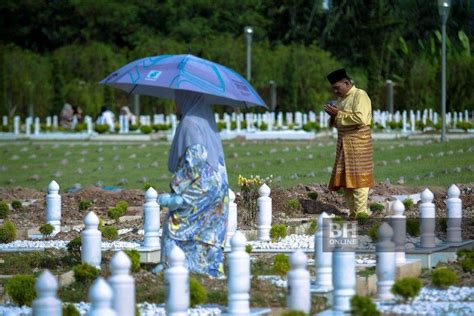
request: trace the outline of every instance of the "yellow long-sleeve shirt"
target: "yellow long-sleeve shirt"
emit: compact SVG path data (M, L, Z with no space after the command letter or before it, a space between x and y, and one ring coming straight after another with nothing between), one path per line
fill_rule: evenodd
M371 125L372 114L371 101L366 92L353 86L344 97L339 99L337 102L337 107L339 111L335 119L336 127L359 125Z

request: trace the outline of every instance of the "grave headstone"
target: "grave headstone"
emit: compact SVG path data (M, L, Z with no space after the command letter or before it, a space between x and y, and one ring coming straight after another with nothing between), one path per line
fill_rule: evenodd
M14 133L15 135L19 135L20 133L20 118L19 116L15 116L14 119Z
M260 196L257 200L258 211L257 216L258 241L270 241L270 232L272 220L272 201L270 197L271 190L265 183L257 190Z
M333 252L333 268L332 281L334 289L333 292L333 307L332 309L338 312L349 312L351 309L350 299L355 295L356 282L355 261L355 253L344 250L337 242Z
M324 243L324 232L328 232L331 225L331 221L329 216L326 212L322 212L320 216L318 217L317 230L315 234L315 243L314 247L315 251L314 255L315 259L315 271L316 275L315 288L318 291L329 291L333 289L332 280L332 253L328 251L323 251Z
M448 192L448 197L446 201L447 207L447 214L448 218L447 225L447 242L454 243L462 242L462 231L461 227L462 221L462 200L458 197L460 197L460 191L458 187L454 184L449 187Z
M131 261L127 254L123 251L119 251L111 258L110 265L111 275L108 280L113 293L112 306L118 316L126 316L135 314L135 283L134 278L130 275Z
M58 129L58 117L59 116L55 115L53 117L53 129L56 130Z
M91 304L90 309L87 315L90 316L117 316L117 313L113 310L112 306L113 296L113 291L109 284L105 281L103 277L98 277L94 282L90 288L88 294L89 300Z
M34 123L34 135L39 135L40 133L40 118L38 117L36 117Z
M250 282L251 278L250 271L250 256L245 250L245 248L247 241L244 235L240 231L236 231L231 240L231 246L232 250L227 259L228 269L228 306L227 313L231 315L246 315L250 314Z
M387 223L383 223L378 230L378 241L376 245L376 259L377 263L376 267L377 281L377 297L382 300L389 300L394 297L391 291L391 289L394 283L396 270L395 253L395 244L391 240L394 234L393 229Z
M157 202L157 198L158 196L157 192L154 188L150 187L145 193L144 216L144 241L143 246L153 248L160 247L159 228L160 230L160 207Z
M435 239L435 205L436 204L432 203L434 197L432 192L428 189L425 189L421 194L420 215L420 247L425 248L432 248L436 246Z
M395 248L395 260L397 265L401 264L406 262L405 253L406 231L406 217L404 214L405 209L404 205L401 201L397 199L391 205L392 212L391 219L390 223L394 232L392 241L394 242Z
M229 200L228 220L227 227L226 239L228 244L230 245L230 241L232 238L237 229L237 204L235 203L235 199L236 197L234 192L229 188L228 192Z
M36 292L36 299L33 301L32 306L33 315L38 316L62 316L62 304L57 295L58 286L58 282L55 276L49 271L45 269L39 276L36 280L35 286Z
M309 315L311 308L310 281L310 273L306 268L308 259L305 253L300 249L298 249L289 257L290 269L287 276L287 288L288 292L287 297L288 310L301 311Z
M57 182L53 180L49 183L48 188L48 194L46 198L46 217L48 223L54 226L53 236L61 231L61 197L59 194L59 190L60 188Z
M84 223L85 227L81 234L81 259L82 263L87 263L100 269L101 259L101 252L102 234L98 229L99 223L99 219L95 213L91 211L85 216Z
M189 281L189 272L185 265L185 254L178 246L174 246L169 257L170 267L164 271L166 290L166 296L165 303L166 315L175 316L186 316L190 304Z

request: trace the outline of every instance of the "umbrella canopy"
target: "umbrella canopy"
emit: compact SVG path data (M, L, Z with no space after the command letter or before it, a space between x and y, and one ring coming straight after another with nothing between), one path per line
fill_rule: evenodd
M174 90L186 90L201 93L207 95L209 103L239 107L261 106L267 108L264 102L247 80L234 71L222 65L188 54L189 55L165 55L143 58L132 62L115 71L104 79L100 83L118 88L130 93L174 99Z

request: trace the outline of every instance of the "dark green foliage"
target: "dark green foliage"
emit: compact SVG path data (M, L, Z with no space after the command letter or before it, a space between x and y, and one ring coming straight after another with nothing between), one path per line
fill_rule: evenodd
M392 287L391 291L393 294L401 296L404 300L412 299L413 298L417 296L423 285L421 280L417 278L407 277L408 278L403 278L396 281Z
M82 263L75 266L73 267L74 277L77 282L80 282L89 284L95 280L100 274L100 270L93 266L86 263Z
M0 219L4 219L8 218L9 212L9 208L7 203L3 201L0 201Z
M297 198L291 198L293 199L289 199L287 202L288 207L294 210L295 210L299 208L299 202Z
M308 192L307 194L308 198L310 198L312 200L317 200L319 195L318 192L312 191L313 192Z
M80 314L79 312L73 304L68 304L64 306L63 305L62 314L64 316L80 316Z
M105 124L95 124L94 127L94 129L97 133L102 134L106 133L109 129L109 125Z
M290 266L289 268L289 263L288 256L284 254L278 254L273 257L273 264L275 273L281 276L285 275L288 273Z
M283 238L287 236L287 227L283 224L276 224L278 225L273 225L270 230L270 238L273 240L275 240Z
M374 266L370 267L368 267L362 270L357 271L357 276L366 277L373 275L376 273L376 267Z
M76 124L76 125L74 129L77 132L81 132L86 130L87 128L87 124L85 123L80 123Z
M31 275L18 275L13 277L7 282L6 287L6 292L11 298L13 302L20 306L26 305L31 307L32 302L36 296L35 287L34 289L35 282L35 278Z
M156 131L163 131L171 129L171 124L154 124L153 126L153 130Z
M368 296L362 296L356 295L351 298L351 315L358 316L375 316L380 315L380 312L376 309L376 305L372 302L372 299Z
M67 250L70 255L76 258L80 258L81 256L81 247L82 245L81 236L78 236L71 240L67 245Z
M192 307L203 304L207 301L207 291L201 283L195 278L191 277L189 281L190 300L190 304Z
M432 284L436 287L443 288L447 288L452 285L454 285L458 283L458 279L456 273L452 270L446 267L442 267L440 268L436 268L432 273Z
M6 220L2 226L0 226L0 243L8 243L13 242L16 238L16 227L12 221Z
M226 129L226 123L224 122L219 122L218 121L217 126L219 132L225 129Z
M410 208L414 205L414 201L410 198L406 198L408 199L403 200L403 205L404 203L405 210L407 210L412 209Z
M381 212L384 210L384 206L382 204L378 203L371 203L369 207L370 211L374 213Z
M288 311L286 311L281 314L283 316L306 316L307 314L302 311L290 310Z
M343 223L344 221L344 220L341 216L337 215L336 215L332 218L332 222L335 223Z
M363 212L359 212L358 214L357 212L356 218L357 222L362 225L362 224L366 223L369 219L370 218L368 214L368 213Z
M373 226L369 228L368 234L371 239L373 242L377 242L378 238L378 229L380 226L380 224L374 224Z
M153 130L151 126L146 125L142 125L141 127L140 125L140 129L141 133L146 134L150 134Z
M131 271L134 272L139 272L140 270L140 255L138 251L134 249L128 249L123 251L127 254L131 261Z
M130 131L134 131L138 130L140 126L138 125L140 124L131 124L130 126L129 124L129 129Z
M302 126L302 129L306 131L316 131L316 132L320 130L320 127L318 123L314 122L308 122Z
M474 267L474 250L468 249L462 249L457 252L458 263L460 264L460 265L464 272L472 272L472 271Z
M92 205L92 202L88 200L82 200L81 202L80 200L79 206L79 210L84 211L84 210L88 210Z
M118 236L118 229L114 226L103 226L101 230L102 234L102 237L106 240L111 240L109 241L115 240Z
M125 214L124 210L118 207L113 207L108 209L107 214L109 217L110 218L116 221L118 221L119 218Z
M317 221L314 219L312 219L310 223L310 225L308 229L307 234L308 234L312 235L316 233L317 229Z
M43 236L49 236L53 233L54 229L54 226L48 223L47 223L40 226L39 231Z
M456 124L456 128L462 129L466 131L473 128L473 124L470 122L463 121L461 122L457 122Z
M251 253L253 249L252 245L248 244L245 246L245 251L250 254Z
M11 205L14 210L19 211L22 209L22 205L21 201L17 200L13 200L15 201L12 201Z
M406 231L410 236L415 237L419 236L420 234L420 226L419 219L413 218L408 218L406 221Z
M127 202L123 200L120 201L116 203L116 207L121 209L125 213L129 206L128 202Z
M259 128L261 131L265 131L268 130L268 124L264 122L262 122Z

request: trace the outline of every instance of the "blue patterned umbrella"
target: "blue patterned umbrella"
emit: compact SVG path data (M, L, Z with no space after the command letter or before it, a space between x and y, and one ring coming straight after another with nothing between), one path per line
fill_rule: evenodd
M115 71L104 79L100 83L118 88L132 94L138 94L174 99L174 90L186 90L206 94L210 103L238 107L247 107L256 106L267 107L265 103L245 78L234 71L222 65L191 55L162 55L153 57L147 57L132 62Z

